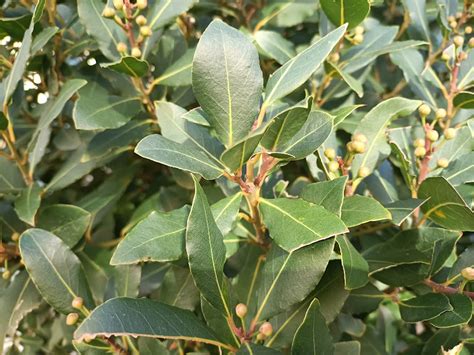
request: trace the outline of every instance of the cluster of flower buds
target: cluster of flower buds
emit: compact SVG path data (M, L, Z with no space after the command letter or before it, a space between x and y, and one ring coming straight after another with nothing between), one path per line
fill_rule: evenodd
M67 314L66 320L66 324L71 326L76 324L80 318L79 313L75 312L74 312ZM78 310L82 310L84 306L84 303L83 298L79 297L75 297L72 302L71 304L73 308Z
M346 147L349 153L357 154L361 154L365 152L366 151L367 137L360 133L358 133L353 136L351 141L347 143Z
M364 27L360 26L356 26L354 30L354 36L352 39L353 44L357 45L362 43L364 39Z
M337 156L336 151L332 148L327 148L326 150L325 148L324 154L327 159L329 159L328 168L329 171L333 173L337 172L339 169L339 165L337 161Z

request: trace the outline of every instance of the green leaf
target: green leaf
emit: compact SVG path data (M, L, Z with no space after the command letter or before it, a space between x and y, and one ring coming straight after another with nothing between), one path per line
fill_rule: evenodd
M332 180L309 184L304 187L301 193L301 198L314 204L319 205L338 216L341 216L341 212L344 196L345 187L347 180L347 176L343 176Z
M243 193L239 192L235 194L227 197L213 204L211 207L212 214L219 229L223 235L228 234L231 230L235 221L240 208L240 206L242 199L242 194Z
M362 133L368 138L368 144L366 150L363 154L357 154L353 161L352 168L353 175L357 177L360 167L367 167L371 173L373 171L380 160L386 157L390 154L390 148L386 140L385 134L386 128L391 121L399 116L405 116L410 114L417 109L421 102L416 100L411 100L403 98L393 98L382 102L369 111L361 121L355 133ZM356 180L355 188L360 180Z
M360 288L366 285L369 280L368 278L369 266L367 262L344 234L336 237L336 242L338 243L342 259L342 264L344 272L345 288L349 290Z
M441 145L440 143L436 148L433 154L429 163L430 170L435 170L437 167L437 161L442 158L447 159L450 164L459 158L464 155L472 152L473 129L467 126L457 129L457 133L455 138L450 140L444 140Z
M90 83L79 91L79 99L76 101L73 112L73 117L76 129L90 130L118 128L124 125L132 119L141 109L141 102L139 96L126 98L110 95L109 92L96 83Z
M472 316L473 306L471 299L467 296L462 294L449 294L445 296L449 299L452 310L447 311L441 314L435 318L430 320L430 323L436 327L441 328L446 328L453 327L465 324L469 322Z
M369 222L391 219L391 213L376 200L366 196L354 195L345 198L342 207L341 219L343 220L347 227L354 227Z
M242 168L243 165L248 161L255 151L259 143L263 136L263 132L259 131L255 131L245 138L237 142L232 146L228 148L222 153L221 157L221 161L232 171L236 171Z
M363 87L361 82L350 74L347 73L336 64L331 62L328 62L328 66L337 73L340 78L357 94L359 98L363 97L364 95Z
M195 48L189 48L182 57L177 60L171 65L157 78L153 81L154 85L162 85L166 86L175 87L191 85L192 81L192 73L193 59L195 51Z
M368 15L370 11L370 3L366 0L321 0L320 3L322 9L331 22L335 25L338 26L348 22L348 29L352 29L362 22Z
M184 309L192 311L194 310L199 302L199 292L195 285L189 269L175 266L171 266L170 270L167 271L163 280L159 300L164 303Z
M37 211L40 206L41 202L41 198L42 188L37 184L35 183L30 185L22 190L19 196L15 201L15 209L19 218L30 225L35 226L35 216Z
M296 89L306 82L309 78L318 68L343 36L348 25L343 25L328 34L313 44L295 57L288 61L271 75L267 83L265 90L265 98L264 105L268 106L277 100L282 98Z
M95 38L103 54L110 60L115 61L120 59L120 55L116 48L119 42L128 43L126 33L112 19L108 19L102 16L104 5L103 3L95 0L85 0L79 2L77 8L78 15L88 34Z
M424 180L420 186L418 192L418 197L424 199L430 199L423 204L421 208L424 214L424 218L428 218L442 227L455 230L468 231L474 231L474 214L453 186L443 177L431 177Z
M40 32L33 40L31 47L31 54L33 55L42 50L44 46L46 46L51 39L59 30L59 28L55 26L50 26L52 27L47 27Z
M152 29L152 30L156 30L170 23L173 19L193 6L193 4L197 2L196 0L182 0L178 2L171 0L158 0L153 3L150 8L148 15L149 25Z
M219 342L213 332L200 321L192 312L158 302L148 299L114 298L104 303L98 307L83 321L74 334L75 340L82 340L88 336L93 337L103 335L108 336L112 335L119 336L123 335L140 336L167 339L177 339L202 342L217 346L230 347Z
M29 313L40 305L41 301L41 297L33 283L29 277L27 272L23 271L16 275L15 277L11 282L0 294L0 308L2 311L2 317L0 317L0 348L4 350L4 339L6 335L13 337L20 321Z
M323 275L330 258L334 245L334 237L311 245L289 253L280 248L276 245L273 245L267 257L256 286L258 303L258 307L255 319L259 320L268 318L283 311L305 299L318 283Z
M114 267L114 280L116 295L119 297L137 297L139 292L139 288L141 279L141 272L142 270L140 265L122 265Z
M460 184L474 182L474 151L466 154L461 155L455 160L449 164L448 168L442 170L441 175L451 184L455 186Z
M64 242L53 234L41 229L30 229L22 234L19 244L22 259L29 274L39 291L47 302L59 312L66 314L76 311L71 304L72 300L77 297L82 297L87 308L93 308L93 303L89 288L79 259L68 247Z
M156 134L145 137L139 142L135 149L135 153L147 159L172 167L186 171L199 174L204 178L208 180L215 179L222 175L223 169L212 161L208 155L199 151L191 151L186 148L185 144L179 144L167 139L160 135Z
M87 211L77 206L60 204L51 205L41 209L37 219L37 227L48 231L57 236L71 248L75 246L83 236L87 229L91 220L91 214Z
M408 199L406 200L401 200L388 204L384 206L390 213L392 217L392 223L393 223L399 226L410 216L411 216L413 212L425 202L425 200L419 199Z
M466 91L462 91L455 96L453 102L455 106L456 107L464 109L473 109L474 107L474 93L472 92Z
M413 323L432 319L438 316L444 312L452 310L449 300L444 294L432 293L427 294L415 297L408 300L401 301L399 305L402 319L409 323Z
M9 122L7 118L3 112L0 112L0 131L4 131L8 128Z
M263 220L270 232L271 238L283 249L290 252L312 243L332 237L336 235L348 232L347 228L341 220L334 214L329 212L321 206L315 205L300 199L294 199L281 198L269 200L265 199L260 199L259 207L263 215Z
M223 270L225 261L226 249L223 241L223 237L215 221L213 216L205 194L196 177L193 176L195 187L195 194L191 210L188 219L186 233L186 248L190 270L196 285L200 291L202 296L212 305L219 310L230 316L229 303L225 292L224 285L225 278Z
M3 38L8 35L15 40L21 40L23 37L25 32L28 28L32 17L31 12L23 15L12 17L5 17L0 19L0 38Z
M227 146L231 146L248 134L258 114L259 104L263 82L262 73L260 68L257 50L242 33L219 20L215 20L209 25L198 43L194 57L192 75L193 91L197 100L209 117L209 121L217 133L221 141ZM213 81L209 81L209 74L213 77Z
M430 40L430 31L426 15L427 14L426 5L426 0L403 0L403 3L408 13L411 20L411 25L412 27L420 37L426 40Z
M236 354L237 355L281 355L282 353L278 350L261 345L258 344L245 342Z
M296 55L294 44L283 37L279 32L260 30L254 33L254 38L257 45L266 56L270 58L275 59L281 66Z
M22 175L16 164L12 161L6 158L7 157L0 156L0 192L12 192L17 191L22 189L25 185Z
M314 299L308 308L303 321L297 330L294 337L291 349L291 353L295 355L302 354L311 354L315 355L326 354L330 354L334 352L334 347L331 334L326 324L326 321L320 311L320 304L318 300Z
M334 343L334 355L360 355L361 353L361 345L359 341L346 341Z
M137 78L141 77L148 73L149 69L148 63L144 60L140 59L130 56L123 56L117 62L101 64L101 67L110 69L115 71L121 73Z
M178 260L183 256L186 224L190 208L186 206L182 208L168 213L155 211L152 212L135 226L130 231L118 245L113 255L110 263L113 265L132 264L144 261L163 262Z

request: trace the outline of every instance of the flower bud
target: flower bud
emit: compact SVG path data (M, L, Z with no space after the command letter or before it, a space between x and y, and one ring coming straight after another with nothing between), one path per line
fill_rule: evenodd
M365 31L363 26L359 26L355 27L354 31L356 35L362 35L364 32Z
M450 140L456 137L457 133L456 129L452 128L447 128L444 132L444 136L446 140Z
M328 169L329 171L334 173L338 171L339 171L339 164L335 161L330 161L328 164Z
M11 235L11 239L13 242L17 242L19 240L20 234L16 232Z
M273 328L270 322L265 322L260 326L259 331L259 333L263 334L266 338L267 337L271 336L273 332Z
M469 39L468 45L470 48L474 48L474 37L473 37Z
M449 26L453 29L457 27L457 21L454 20L449 22Z
M419 138L414 141L414 146L417 147L424 147L425 145L425 140L421 138Z
M113 8L109 7L105 7L103 11L102 15L107 18L113 18L115 15L115 10Z
M142 15L140 15L136 18L136 22L139 26L143 26L146 25L147 21L146 17Z
M128 49L126 44L122 42L119 42L116 47L117 51L120 53L125 53L127 50Z
M447 113L445 109L441 108L436 110L435 115L437 119L444 119L446 117Z
M137 58L141 57L142 54L140 49L138 47L134 47L131 52L131 54L132 56Z
M147 6L147 0L137 0L136 3L136 4L138 8L138 9L142 10L146 8Z
M332 148L328 148L324 150L324 154L328 159L332 160L336 158L336 151Z
M456 46L458 47L462 47L464 42L464 37L462 36L458 35L454 37L453 41L455 45Z
M423 147L417 147L414 152L414 153L416 157L421 158L425 156L426 154L426 149Z
M354 141L362 142L363 143L367 143L367 138L364 134L358 133L354 135L352 139Z
M445 50L445 51L442 52L441 59L446 62L450 60L451 58L451 56L449 52Z
M66 324L70 326L76 324L79 318L79 314L77 313L69 313L67 316L66 320Z
M79 297L75 297L72 302L72 307L77 309L81 309L84 303L83 300L83 298Z
M336 63L340 60L340 56L339 53L332 53L329 58L330 61Z
M8 280L11 276L11 272L9 270L5 270L2 274L2 278L5 280Z
M436 142L439 138L439 133L435 130L431 130L426 133L426 138L432 142Z
M353 43L357 45L363 42L364 38L365 37L361 34L356 34L353 38Z
M123 0L113 0L113 4L116 10L122 10L124 5Z
M474 281L474 267L468 267L463 269L462 268L461 274L466 280L470 281Z
M418 111L421 117L426 117L431 113L431 109L427 104L423 104L419 106Z
M147 37L151 36L152 32L150 27L148 26L141 26L140 29L140 33L143 37Z
M362 178L367 177L370 173L370 172L369 168L363 166L362 168L361 166L358 172L358 176Z
M440 158L437 162L437 166L440 168L447 168L449 164L449 163L448 159L444 158Z
M451 15L447 17L448 22L456 21L455 20L455 16Z
M346 147L347 151L353 153L351 152L355 152L354 151L353 141L349 141L346 145Z
M353 151L357 154L361 154L365 152L366 148L365 144L359 141L353 141L352 144Z
M467 34L471 34L473 32L473 28L470 26L466 26L465 29L465 33Z
M246 305L242 303L240 303L236 305L235 310L236 315L240 318L244 318L247 315L248 309Z

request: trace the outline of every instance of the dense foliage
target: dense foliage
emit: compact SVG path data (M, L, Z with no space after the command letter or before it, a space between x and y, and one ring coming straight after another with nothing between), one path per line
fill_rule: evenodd
M474 98L474 44L471 0L112 0L5 0L0 10L0 136L0 269L0 346L8 354L118 353L123 354L424 354L470 354L474 349L472 322L474 282L474 184L473 120Z

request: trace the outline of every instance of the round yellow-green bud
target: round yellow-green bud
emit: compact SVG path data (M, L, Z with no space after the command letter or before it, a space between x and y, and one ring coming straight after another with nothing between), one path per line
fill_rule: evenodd
M124 5L123 0L113 0L113 4L116 10L120 10L119 11L123 9Z
M66 318L66 324L70 326L76 324L79 318L79 314L77 313L69 313Z
M437 166L440 168L447 168L449 164L449 163L448 159L444 158L439 158L437 162Z
M355 26L354 33L357 35L362 35L364 32L365 31L363 26L357 26L356 28Z
M131 54L132 56L137 58L141 57L142 53L140 49L138 47L134 47L131 52Z
M340 56L339 53L332 53L329 58L330 61L336 63L340 60Z
M453 41L455 45L456 46L458 47L462 47L464 42L464 37L462 36L458 35L454 37Z
M105 7L103 11L102 15L107 18L112 18L114 17L116 12L115 11L113 8L109 7Z
M473 37L469 39L468 45L470 48L474 48L474 37Z
M445 109L441 108L440 108L436 110L435 115L437 119L444 119L446 117L447 113Z
M358 141L353 141L352 144L353 149L354 153L359 154L361 154L365 152L366 148L365 143Z
M441 59L446 62L450 60L451 58L451 57L450 53L446 50L442 52Z
M328 159L332 160L336 158L336 151L332 148L328 148L324 150L324 154Z
M439 138L439 133L435 130L431 130L426 133L426 138L432 142L436 142Z
M140 29L140 33L143 37L147 37L151 36L152 32L150 27L148 26L141 26Z
M333 173L337 172L338 170L339 172L339 164L335 161L330 161L328 164L328 170Z
M414 146L417 147L424 147L425 145L425 140L421 138L419 138L414 141Z
M362 133L358 133L356 134L352 137L353 142L354 141L360 142L364 143L367 143L368 141L367 137L363 134Z
M246 305L242 303L240 303L236 305L235 310L236 315L240 318L244 318L247 315L248 309Z
M80 309L82 308L84 303L83 298L79 297L75 297L72 302L72 307L76 309Z
M17 242L19 240L20 234L16 232L12 234L11 239L13 242Z
M265 336L263 334L259 333L258 333L256 337L257 342L263 341L265 340Z
M454 20L449 22L449 26L453 29L457 27L457 22L458 21Z
M450 140L456 137L457 133L456 129L454 128L447 128L444 132L444 136L446 140Z
M362 43L364 39L364 36L361 34L356 34L353 38L353 43L357 45Z
M473 28L470 26L466 26L465 29L465 33L467 34L471 34L473 32Z
M469 281L474 281L474 268L472 267L468 267L463 269L462 268L461 274L463 277L465 279Z
M354 142L353 141L349 141L346 145L346 148L348 152L353 153L354 151L354 144L353 144Z
M363 178L367 177L370 173L370 169L366 167L363 166L362 168L361 166L358 172L358 176L362 178Z
M5 270L2 274L2 278L5 280L8 280L11 276L11 272L9 270Z
M426 154L426 149L423 147L417 147L414 152L414 153L416 157L421 158L425 156Z
M270 322L264 322L260 327L259 329L259 333L263 334L266 337L268 337L272 335L273 333L273 328Z
M137 0L136 3L136 4L138 8L138 9L142 10L146 8L147 6L147 0Z
M136 23L140 26L142 26L146 25L147 21L146 17L142 15L138 15L136 19Z
M123 42L119 42L116 47L117 51L120 53L124 53L126 52L128 48L126 44Z
M421 117L426 117L431 113L431 109L427 104L423 104L419 106L418 111Z

